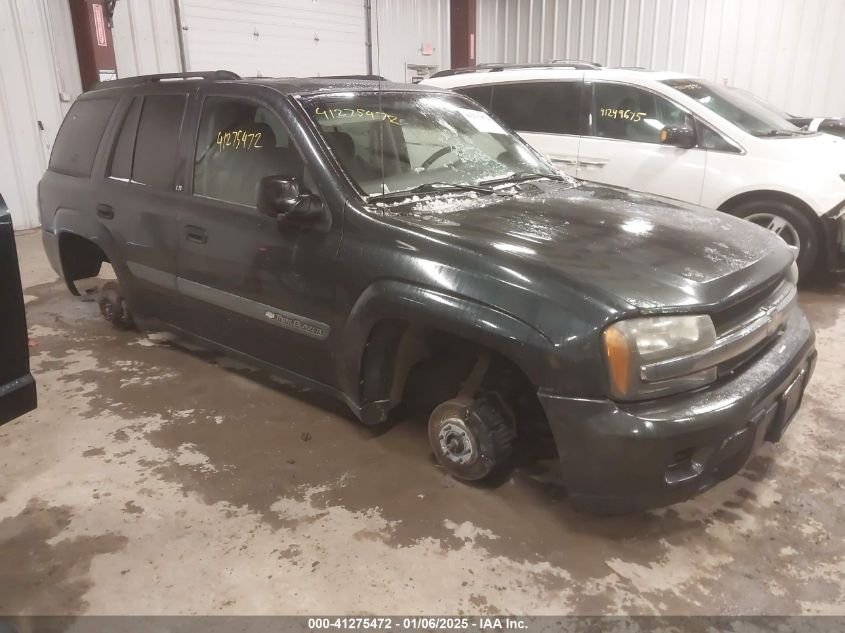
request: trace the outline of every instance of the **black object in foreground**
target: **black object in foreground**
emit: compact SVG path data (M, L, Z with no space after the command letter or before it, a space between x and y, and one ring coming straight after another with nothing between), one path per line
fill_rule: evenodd
M15 239L11 216L1 196L0 198L0 425L8 422L35 408L37 404L36 388L34 380L30 372L28 337L19 268L17 257Z

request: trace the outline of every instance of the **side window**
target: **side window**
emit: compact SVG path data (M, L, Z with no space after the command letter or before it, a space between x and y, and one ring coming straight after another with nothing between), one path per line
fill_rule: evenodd
M658 144L660 131L667 125L683 125L690 124L690 118L687 113L669 101L653 93L629 85L605 83L599 83L594 85L594 108L593 117L596 135L601 137Z
M528 132L577 135L581 134L580 96L582 83L578 81L549 81L545 82L528 82L509 84L495 84L493 91L492 111L516 131Z
M127 181L131 179L133 157L136 134L140 117L143 97L135 97L124 117L121 128L113 149L109 167L107 173L111 177Z
M289 133L279 118L267 109L253 102L223 97L209 97L204 100L197 143L194 168L193 191L195 195L251 206L256 204L258 187L262 178L273 175L279 175L304 178L304 162L289 137Z
M143 98L132 164L132 181L162 189L172 189L177 165L180 134L187 99L187 95L148 95Z
M490 110L492 103L492 94L493 90L492 86L470 86L472 87L456 88L455 91L468 97L474 100L484 107Z
M113 99L84 99L76 101L68 113L58 132L48 166L52 170L74 176L90 176L101 138L117 102Z

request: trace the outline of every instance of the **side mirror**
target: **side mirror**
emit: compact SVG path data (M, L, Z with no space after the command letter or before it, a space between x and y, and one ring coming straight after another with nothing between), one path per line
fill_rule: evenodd
M666 126L660 132L659 139L662 144L671 145L683 149L689 149L693 147L697 144L697 139L695 131L692 127L684 125L682 126Z
M260 181L258 190L257 209L263 214L276 219L279 227L290 225L310 225L319 224L326 220L327 216L322 199L318 196L302 189L297 178L285 176L266 176Z

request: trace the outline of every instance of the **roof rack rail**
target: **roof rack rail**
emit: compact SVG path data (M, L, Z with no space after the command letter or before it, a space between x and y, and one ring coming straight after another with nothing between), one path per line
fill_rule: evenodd
M550 61L551 64L560 65L572 65L585 66L595 68L601 68L604 66L602 64L594 61L574 60L568 59L554 59Z
M233 72L225 70L216 70L214 71L167 73L135 76L107 81L98 82L92 89L137 85L170 80L189 79L232 80L238 80L242 78L239 75Z
M509 70L528 69L543 69L566 68L581 70L595 70L602 66L593 63L577 61L555 60L550 62L542 63L484 63L471 67L442 70L432 75L433 78L450 76L480 72L500 72Z
M310 78L317 79L341 79L358 80L381 81L386 82L390 80L380 75L372 74L351 74L349 75L333 75L315 76Z

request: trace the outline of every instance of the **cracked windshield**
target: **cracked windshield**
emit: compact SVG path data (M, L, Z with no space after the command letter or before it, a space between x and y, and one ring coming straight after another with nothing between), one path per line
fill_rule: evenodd
M469 101L454 96L404 92L385 92L361 94L333 94L306 100L304 105L348 175L366 194L387 196L462 190L492 192L487 186L535 177L566 178L489 115Z

